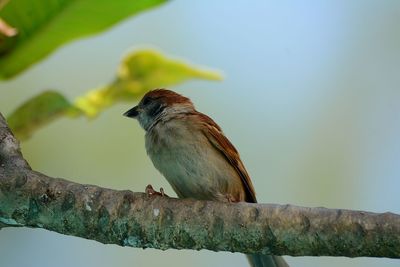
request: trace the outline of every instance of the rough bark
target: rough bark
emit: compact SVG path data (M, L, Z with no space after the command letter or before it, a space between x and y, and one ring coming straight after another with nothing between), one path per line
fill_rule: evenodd
M358 257L362 256L400 258L400 216L392 213L377 214L369 212L319 208L308 208L289 205L257 204L241 203L235 204L179 199L155 196L150 197L145 194L107 189L92 185L82 185L58 178L52 178L31 169L20 153L18 142L8 128L4 119L0 113L0 228L20 226L46 229L68 235L77 236L105 243L144 248L170 249L206 249L216 251L227 251L249 253L262 253L278 255L307 256L337 256Z

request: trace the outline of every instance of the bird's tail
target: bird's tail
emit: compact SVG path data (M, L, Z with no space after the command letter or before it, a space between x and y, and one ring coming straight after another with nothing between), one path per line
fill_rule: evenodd
M253 254L251 255L247 255L247 257L252 267L289 267L289 266L284 259L281 256L267 255Z

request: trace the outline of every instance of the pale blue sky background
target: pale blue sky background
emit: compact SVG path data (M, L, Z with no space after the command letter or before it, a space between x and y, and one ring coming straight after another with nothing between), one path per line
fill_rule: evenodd
M104 34L67 45L14 80L0 83L0 111L6 115L26 99L46 89L56 89L72 99L111 80L121 56L132 48L154 47L169 55L184 59L195 64L211 67L223 71L225 78L222 82L194 81L172 89L191 97L199 110L214 118L238 149L255 185L260 202L368 210L378 212L390 211L400 213L400 89L400 1L189 1L177 0L123 22ZM170 195L172 190L162 176L158 174L145 154L143 132L135 121L120 116L131 104L114 106L94 121L62 119L37 132L32 139L22 144L24 153L34 168L49 175L112 188L142 191L148 183L164 187ZM0 251L1 267L35 266L211 266L246 266L245 256L239 254L207 252L144 250L107 245L41 230L21 229L5 229L0 232ZM322 257L286 257L292 267L333 266L349 267L400 266L400 260L366 258L356 259Z

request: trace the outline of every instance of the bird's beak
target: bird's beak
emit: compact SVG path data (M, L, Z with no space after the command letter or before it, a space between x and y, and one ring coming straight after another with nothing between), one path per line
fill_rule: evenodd
M135 118L137 117L139 113L138 110L138 106L136 106L132 108L124 113L123 115L130 118Z

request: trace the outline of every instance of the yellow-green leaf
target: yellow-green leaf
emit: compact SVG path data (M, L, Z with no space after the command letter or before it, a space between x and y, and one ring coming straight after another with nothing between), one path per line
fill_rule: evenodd
M68 100L58 92L52 91L46 91L30 99L19 107L8 117L8 123L14 134L21 140L29 138L33 132L37 129L59 117L68 113L73 114L78 112Z
M42 59L60 46L74 39L93 34L98 33L110 27L123 19L142 11L155 6L167 0L119 0L115 1L105 0L12 0L0 10L0 18L8 25L10 25L19 33L14 36L0 42L0 79L6 79L12 77L25 69L32 64Z
M137 99L150 90L155 88L166 87L178 84L190 79L222 80L221 74L214 71L206 70L194 67L188 64L178 60L168 58L156 51L152 50L143 50L127 54L122 61L118 69L116 79L110 84L104 87L89 91L86 95L77 99L75 105L83 111L89 117L94 117L105 108L110 106L117 102L126 101L131 101Z
M53 91L47 91L29 100L17 109L8 117L9 125L19 139L25 139L31 136L34 131L41 127L62 116L67 116L72 118L84 115L92 119L106 108L119 102L126 101L135 101L151 89L175 85L190 79L197 79L220 80L221 76L216 72L197 68L178 60L167 58L158 52L150 50L131 52L125 56L120 65L117 72L117 77L110 84L100 88L93 89L83 96L78 98L72 105L64 96L57 92Z

